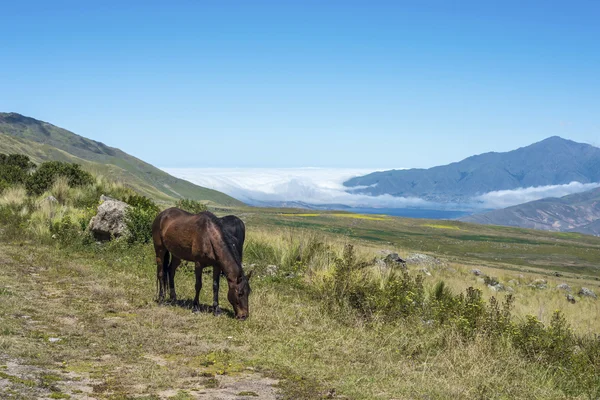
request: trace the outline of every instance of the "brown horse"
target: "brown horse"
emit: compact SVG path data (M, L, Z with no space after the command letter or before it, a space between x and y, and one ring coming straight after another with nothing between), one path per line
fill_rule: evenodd
M233 306L236 318L244 320L249 316L248 296L250 292L249 279L244 274L238 252L235 246L236 239L223 229L221 221L214 214L207 212L192 214L177 208L169 208L160 213L156 218L152 226L153 240L155 249L157 266L157 282L159 286L159 300L163 301L167 286L169 286L171 300L176 301L174 282L175 272L182 260L195 262L196 288L196 295L194 301L194 310L199 309L199 295L202 285L202 270L205 266L214 265L213 276L218 276L222 270L227 279L229 288L228 299Z

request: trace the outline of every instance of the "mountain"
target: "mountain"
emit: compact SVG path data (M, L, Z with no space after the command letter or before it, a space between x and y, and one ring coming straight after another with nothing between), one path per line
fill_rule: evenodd
M174 177L151 165L116 148L110 147L102 143L83 137L54 125L15 113L0 113L0 153L19 153L28 155L35 162L55 160L79 163L85 169L94 173L116 178L143 194L158 200L168 202L181 198L209 201L213 203L231 206L244 204L239 201L223 193L195 185L187 181Z
M547 198L489 212L467 216L459 219L462 221L485 224L501 225L555 231L577 232L600 236L600 187L584 192L570 195L559 198Z
M472 197L493 191L539 186L565 184L575 181L586 183L600 181L600 148L554 136L528 146L504 153L493 152L472 156L461 161L442 166L424 169L393 170L373 173L348 180L344 184L351 192L372 195L388 194L401 197L417 197L436 202L468 202Z

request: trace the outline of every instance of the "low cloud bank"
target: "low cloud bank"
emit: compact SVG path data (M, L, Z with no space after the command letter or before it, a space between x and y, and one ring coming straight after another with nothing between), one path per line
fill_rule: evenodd
M343 186L343 182L353 177L383 170L363 169L298 168L162 168L168 173L202 186L223 192L249 204L258 204L266 202L303 202L317 205L340 204L352 207L377 208L401 208L412 207L434 209L493 209L502 208L547 197L559 197L599 187L600 183L583 184L578 182L572 182L568 184L523 188L490 192L473 198L471 204L440 204L413 197L396 197L389 195L372 196L354 193Z
M534 187L522 188L511 190L506 190L490 192L474 198L475 201L485 208L491 208L495 209L507 207L549 197L560 197L589 190L600 187L600 183L588 183L584 184L579 182L570 182L572 183L561 185L553 185Z
M372 196L347 192L343 182L353 177L365 175L377 170L370 169L290 168L273 169L269 168L246 168L242 169L224 168L162 168L168 173L196 184L223 192L249 204L255 204L263 202L296 201L319 205L332 204L341 204L353 207L401 208L406 207L436 207L436 204L417 198L394 197L390 195Z

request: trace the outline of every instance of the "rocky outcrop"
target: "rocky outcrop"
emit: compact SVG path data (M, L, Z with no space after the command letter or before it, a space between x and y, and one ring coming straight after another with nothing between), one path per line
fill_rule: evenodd
M88 228L93 235L98 240L108 240L122 236L127 232L125 217L126 211L129 206L128 204L119 200L107 196L101 195L101 203L98 208L97 215L92 218L89 223Z

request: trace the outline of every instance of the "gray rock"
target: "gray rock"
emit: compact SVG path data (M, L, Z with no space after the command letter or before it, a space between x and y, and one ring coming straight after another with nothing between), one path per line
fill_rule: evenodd
M382 259L380 258L376 258L374 261L375 265L383 269L387 268L387 266L386 262Z
M597 298L597 295L591 290L585 287L582 287L580 291L577 293L581 296L591 297L595 299Z
M441 261L431 256L425 254L417 253L413 253L406 258L406 262L412 264L428 266L432 267L441 264Z
M102 195L101 198L102 203L98 207L97 215L91 218L88 228L92 233L95 239L100 240L110 240L112 236L116 238L126 234L127 230L125 219L126 210L130 207L127 203Z
M472 269L471 272L476 276L484 276L483 272L481 270L477 269Z
M488 285L488 288L493 291L504 291L505 289L503 285L499 283L498 283L494 285Z
M407 262L406 261L399 257L400 256L396 253L391 253L387 255L384 260L387 264L404 264Z
M557 285L557 287L556 288L560 290L565 290L570 292L571 291L571 287L567 284L565 283L564 283Z
M279 268L275 265L267 265L265 272L267 276L273 276L277 275L278 269Z
M58 200L52 195L50 195L48 196L42 200L42 202L46 202L54 204L58 203Z
M567 294L566 297L567 301L569 301L569 302L574 304L576 301L573 295L569 294Z
M538 289L546 289L547 287L547 281L544 279L535 279L535 280L531 282L528 286L531 287Z

